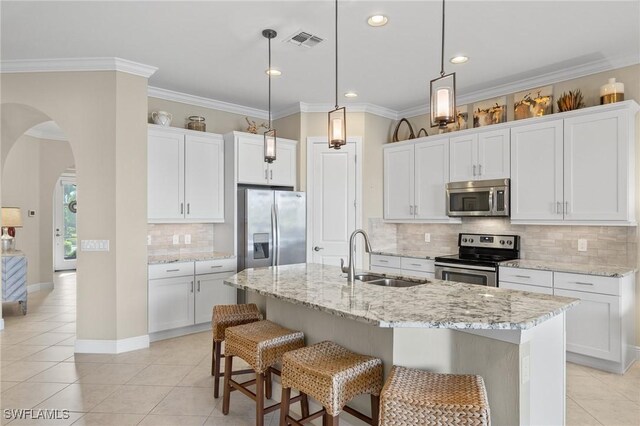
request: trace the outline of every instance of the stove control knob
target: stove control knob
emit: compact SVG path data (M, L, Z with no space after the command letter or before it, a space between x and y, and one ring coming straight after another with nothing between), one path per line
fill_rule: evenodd
M507 242L508 245L512 245L514 243L510 240L508 241Z
M500 240L500 244L503 245L505 244L505 240Z
M473 243L474 241L473 237L472 239L471 237L469 240L470 243Z
M463 238L462 241L466 243L467 242L467 238Z

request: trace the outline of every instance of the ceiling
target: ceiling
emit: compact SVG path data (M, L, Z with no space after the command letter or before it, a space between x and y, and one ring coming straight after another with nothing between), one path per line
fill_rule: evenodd
M141 1L113 2L1 1L1 60L96 57L118 57L158 67L149 85L260 109L267 108L267 41L260 35L263 28L273 28L279 33L273 44L273 66L283 71L283 76L273 78L273 110L285 109L299 103L334 103L334 74L333 1L249 1L235 0L199 2L155 2ZM462 95L570 68L596 63L616 65L640 62L640 1L464 1L448 0L445 71L457 71L458 94ZM340 104L369 103L396 110L410 108L427 103L429 80L439 76L441 5L440 1L372 1L340 0ZM310 49L281 42L299 29L322 36L326 41ZM385 27L373 28L366 24L367 16L382 12L390 18ZM453 65L447 60L459 52L470 57L468 64ZM341 95L349 89L360 95L351 101Z

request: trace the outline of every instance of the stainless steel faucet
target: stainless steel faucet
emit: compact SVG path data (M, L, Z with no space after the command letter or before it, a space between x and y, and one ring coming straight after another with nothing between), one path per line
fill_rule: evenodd
M344 263L344 259L341 258L341 268L342 272L348 274L348 281L352 284L355 280L355 263L353 257L355 250L355 238L357 234L362 234L365 242L365 249L368 254L371 250L371 247L368 235L363 229L357 229L351 234L349 242L349 252L348 265L345 269Z

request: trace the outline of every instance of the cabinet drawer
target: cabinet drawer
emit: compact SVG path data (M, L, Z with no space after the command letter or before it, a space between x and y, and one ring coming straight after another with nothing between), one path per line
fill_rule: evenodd
M232 258L222 259L218 259L203 261L197 261L195 264L195 274L197 275L214 273L223 272L235 272L236 268L236 257Z
M528 269L505 267L499 267L499 280L500 282L504 281L538 286L547 287L553 287L553 272L549 271Z
M554 278L554 288L560 289L581 291L585 292L611 295L616 296L620 296L620 281L616 278L578 274L564 273L556 272Z
M424 272L435 272L435 264L434 260L428 259L406 258L401 258L401 268L404 270L410 270Z
M499 288L511 290L516 290L529 292L536 293L551 295L553 294L553 289L550 287L546 287L523 284L509 282L505 282L501 280L499 283Z
M194 262L178 262L176 263L169 263L163 264L149 265L149 272L148 277L149 279L168 278L176 277L194 275Z
M401 269L401 258L396 256L376 255L370 255L370 262L372 266L379 266L389 268L394 268Z

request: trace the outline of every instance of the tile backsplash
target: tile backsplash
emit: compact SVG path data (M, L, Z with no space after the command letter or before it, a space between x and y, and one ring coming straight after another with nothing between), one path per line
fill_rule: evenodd
M214 250L213 240L214 240L214 224L148 224L148 235L150 242L148 245L148 256L169 255L179 255L210 252ZM185 244L185 235L190 235L191 239L191 244ZM179 244L173 244L173 235L179 236Z
M414 250L440 251L443 255L457 253L457 237L460 232L481 233L513 234L521 236L521 259L542 260L583 264L598 264L632 266L637 265L637 227L581 226L512 225L508 219L486 218L464 218L461 224L388 224L379 219L370 219L369 226L373 248L396 249L401 251ZM584 252L578 252L578 239L587 239L588 250ZM431 243L424 243L424 233L431 233Z

